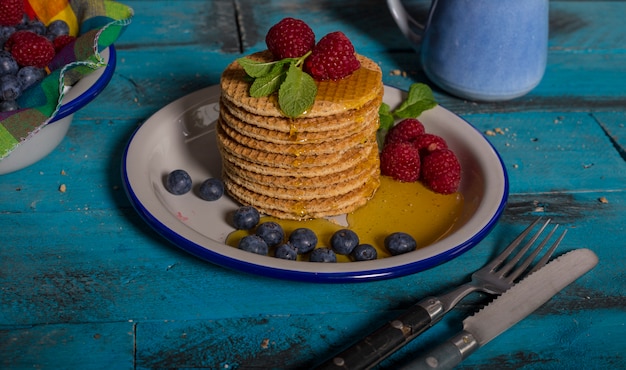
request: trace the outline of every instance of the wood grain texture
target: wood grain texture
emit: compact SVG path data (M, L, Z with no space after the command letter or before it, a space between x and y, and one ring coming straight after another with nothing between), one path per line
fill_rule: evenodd
M460 369L578 369L582 363L593 369L626 368L623 350L626 346L625 236L626 194L626 30L621 19L626 12L626 1L551 1L548 71L540 85L527 96L508 102L487 104L463 101L435 89L437 101L473 124L498 150L508 170L511 194L500 222L480 245L451 261L421 273L390 280L358 284L316 284L281 281L227 270L193 257L160 237L135 212L122 189L121 162L124 149L133 132L149 117L171 101L218 82L222 69L236 57L264 48L264 33L285 15L305 19L319 35L340 29L351 37L358 51L379 62L386 84L406 89L414 82L428 82L420 68L418 56L396 28L383 0L339 1L218 0L148 1L135 0L123 2L136 9L133 23L117 43L118 65L112 82L94 102L77 113L68 135L52 154L29 168L0 178L0 367L10 369L114 369L209 368L213 369L308 368L331 356L426 295L439 293L465 281L537 216L549 216L569 231L560 251L587 246L599 255L599 265L523 321L470 357ZM392 370L408 359L459 330L461 320L486 301L488 296L476 294L463 301L445 320L377 367ZM427 12L429 0L406 2L423 17Z

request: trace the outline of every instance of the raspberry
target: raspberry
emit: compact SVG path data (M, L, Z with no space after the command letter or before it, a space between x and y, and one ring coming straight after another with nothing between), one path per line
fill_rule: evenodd
M65 47L76 39L76 37L69 35L61 35L54 38L53 43L54 48L57 53Z
M278 60L286 58L298 58L312 50L315 44L315 36L313 31L304 21L288 17L282 20L270 28L266 36L266 42L268 49L274 56Z
M432 190L438 193L445 194L450 194L457 191L461 180L461 166L455 154L450 149L438 149L423 157L421 165L421 178L423 183Z
M413 142L421 135L425 133L425 129L422 123L418 119L412 118L408 118L401 121L391 128L387 134L385 138L385 143L398 142Z
M357 58L354 47L348 38L342 32L339 31L326 34L315 46L312 53L305 61L305 71L310 74L313 78L320 81L327 80L338 80L347 77L360 67L360 63Z
M53 44L46 38L29 31L17 31L9 38L5 44L5 49L10 51L17 63L21 66L34 66L40 68L44 67L55 57L55 52Z
M413 144L419 151L421 156L424 156L436 150L441 149L447 149L448 147L446 141L441 137L437 135L425 133L416 138L413 142Z
M0 26L15 26L21 23L23 19L24 13L24 4L23 0L0 0Z
M384 146L380 156L381 175L389 176L398 181L405 182L414 182L418 180L420 175L420 163L419 152L412 144L403 142L394 142Z

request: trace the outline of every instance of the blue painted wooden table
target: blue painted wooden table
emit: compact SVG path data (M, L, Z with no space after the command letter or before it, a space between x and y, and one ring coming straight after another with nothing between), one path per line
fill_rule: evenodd
M438 102L475 125L481 132L498 129L499 134L486 136L502 156L511 177L509 203L499 223L481 244L454 260L427 271L396 279L358 284L319 284L282 281L231 271L197 259L164 240L142 221L125 195L120 174L122 153L132 133L151 115L171 101L218 82L222 69L236 57L265 48L264 36L267 29L286 15L304 19L320 34L342 29L361 52L381 64L386 84L405 89L413 82L428 82L418 66L416 55L397 29L383 0L347 1L136 1L125 1L137 12L132 24L117 43L118 66L111 84L93 103L78 113L63 143L45 159L25 169L0 178L0 368L89 369L200 368L224 369L307 368L330 356L427 295L444 291L462 282L535 217L546 214L569 230L561 250L588 247L599 255L599 265L534 313L470 357L460 368L601 369L626 368L626 227L626 28L623 23L626 1L551 1L548 68L540 85L528 95L505 103L472 103L435 90ZM389 370L459 330L462 318L474 311L486 296L476 295L462 302L445 320L378 366ZM410 6L425 13L428 1L413 1Z

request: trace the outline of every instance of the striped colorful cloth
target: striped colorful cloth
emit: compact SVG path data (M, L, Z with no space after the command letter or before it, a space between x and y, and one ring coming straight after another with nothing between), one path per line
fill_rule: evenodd
M111 45L117 40L133 17L133 10L125 5L113 1L103 0L24 0L27 14L32 19L36 18L46 24L58 19L66 21L70 27L70 34L77 37L75 41L59 52L47 67L49 74L41 83L26 90L18 100L21 109L16 111L0 113L0 159L4 158L21 143L33 135L53 117L63 102L63 86L72 84L105 64L99 52Z

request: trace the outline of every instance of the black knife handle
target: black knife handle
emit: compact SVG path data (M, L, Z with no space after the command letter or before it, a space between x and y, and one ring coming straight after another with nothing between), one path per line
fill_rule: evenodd
M321 370L344 369L354 370L361 369L367 369L377 364L423 332L433 324L433 317L431 312L427 307L433 304L433 298L428 298L416 304L395 319L389 322L358 342L334 357L328 360L317 368Z

